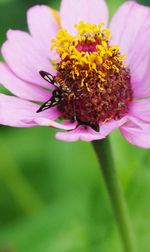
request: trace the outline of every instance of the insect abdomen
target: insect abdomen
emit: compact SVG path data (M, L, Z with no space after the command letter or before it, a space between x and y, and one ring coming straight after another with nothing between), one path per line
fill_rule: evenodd
M55 82L59 84L60 85L60 89L67 93L70 93L71 92L70 88L66 85L65 81L60 78L61 77L55 76Z

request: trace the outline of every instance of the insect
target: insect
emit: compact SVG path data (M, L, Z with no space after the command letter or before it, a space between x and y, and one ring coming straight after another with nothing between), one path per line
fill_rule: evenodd
M41 71L39 72L42 77L51 84L55 86L57 89L52 92L52 97L47 101L43 104L42 105L37 111L37 113L41 112L57 105L63 100L63 93L69 93L67 94L71 93L71 90L67 87L65 87L61 86L61 83L58 83L55 79L55 77L51 75L51 74L44 71Z
M38 113L48 109L52 107L56 106L61 103L64 99L64 94L68 94L70 96L68 97L73 97L73 102L74 116L73 120L78 122L76 128L81 125L86 126L84 127L89 126L94 130L97 132L99 132L99 125L92 125L86 122L83 122L77 118L77 116L75 112L75 100L76 98L74 93L69 87L65 86L64 85L60 79L59 83L58 80L52 75L51 74L44 71L41 71L39 72L42 77L51 84L57 88L52 92L52 95L50 99L43 104L41 106L36 112Z

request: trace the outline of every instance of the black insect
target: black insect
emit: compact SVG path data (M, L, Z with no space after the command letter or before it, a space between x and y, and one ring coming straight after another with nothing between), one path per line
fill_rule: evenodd
M41 71L39 72L42 77L51 84L55 86L57 89L52 92L52 97L47 101L43 104L42 105L37 111L37 113L41 112L57 105L63 100L64 96L63 94L66 93L71 93L71 90L67 87L62 87L59 82L55 80L55 76L54 78L51 74L44 71Z
M55 106L59 105L64 99L64 95L67 94L71 96L73 96L73 100L75 100L75 96L71 89L68 87L63 85L65 84L60 80L59 80L49 73L48 73L44 71L41 71L39 72L42 77L51 84L55 86L56 88L57 89L53 91L52 94L51 98L43 104L41 106L36 112L38 113L48 109ZM99 132L99 125L89 125L89 123L85 122L83 122L77 118L75 111L75 107L73 103L74 109L74 121L78 120L77 121L78 123L76 127L76 128L81 125L86 126L84 127L89 126L94 130L97 132Z

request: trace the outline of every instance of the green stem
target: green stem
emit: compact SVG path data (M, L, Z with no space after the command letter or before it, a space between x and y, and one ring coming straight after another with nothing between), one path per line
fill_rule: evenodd
M102 173L105 183L110 199L113 209L116 220L121 238L122 238L122 242L124 247L124 251L127 252L137 252L134 235L131 224L126 203L121 189L117 174L115 169L114 164L111 148L108 137L105 139L94 141L93 142L93 146L95 150L98 160L99 161Z

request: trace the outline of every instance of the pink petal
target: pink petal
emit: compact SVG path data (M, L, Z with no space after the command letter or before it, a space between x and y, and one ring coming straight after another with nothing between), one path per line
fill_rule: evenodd
M130 109L129 114L134 117L139 119L148 123L150 123L150 98L145 99L141 100L133 101L130 107Z
M125 138L132 144L137 145L135 146L146 148L150 148L150 124L143 121L135 118L131 116L129 118L128 116L128 121L122 126L120 127L120 131Z
M143 49L137 48L136 49L134 56L135 61L132 58L130 64L131 74L131 78L134 97L139 98L147 97L150 96L150 76L149 72L150 62L150 44L148 45L147 46L145 42L145 47L143 44ZM140 56L139 54L139 49L141 53ZM139 55L137 58L135 55Z
M66 130L72 130L76 127L76 123L72 123L67 121L60 123L58 123L52 120L50 120L46 118L42 119L44 118L39 118L35 119L35 123L36 122L39 124L37 125L44 126L49 126L49 127L61 129Z
M22 79L29 82L39 85L42 85L49 88L49 84L39 75L39 71L42 70L49 72L53 74L55 73L49 60L48 55L44 54L42 49L39 44L38 46L38 40L35 44L35 42L30 35L26 33L21 31L17 31L9 30L7 34L8 40L3 44L2 49L2 53L5 60L13 72Z
M113 120L107 123L100 126L100 132L96 132L89 127L87 127L81 126L76 129L69 132L60 132L56 133L56 139L65 141L70 142L79 140L86 141L91 141L101 139L106 137L110 132L114 130L114 129L119 127L125 123L127 119L125 117L120 120L114 121L116 120Z
M56 37L57 31L58 33L58 28L59 28L55 18L54 17L51 10L48 6L42 5L36 5L28 10L27 15L28 25L30 33L40 46L46 54L50 56L51 60L52 59L55 57L50 49L51 45L51 40Z
M134 90L134 97L144 97L150 95L150 87L149 83L150 79L149 75L150 55L150 45L149 41L150 27L150 8L140 5L133 1L128 1L122 5L114 16L111 22L110 27L112 33L114 38L113 44L119 44L121 51L127 55L127 59L126 62L130 69L131 73L133 90Z
M0 83L2 83L5 87L6 88L15 95L20 97L21 98L36 101L41 101L41 102L45 101L49 99L51 95L50 92L47 91L35 85L23 81L15 76L10 70L7 65L1 62L0 65Z
M54 119L58 118L58 114L55 108L40 113L36 113L39 107L39 105L20 99L16 97L4 95L5 94L0 94L0 124L16 127L30 127L39 125L36 119L41 118L39 119L45 121L45 119L48 119L51 123L51 120L56 120Z
M105 22L103 23L107 24L108 16L108 9L105 1L103 0L82 0L78 1L66 0L62 0L61 5L60 11L60 15L62 27L66 29L71 33L75 33L77 31L74 29L74 25L79 23L81 21L88 22L92 24L98 24L101 22Z

